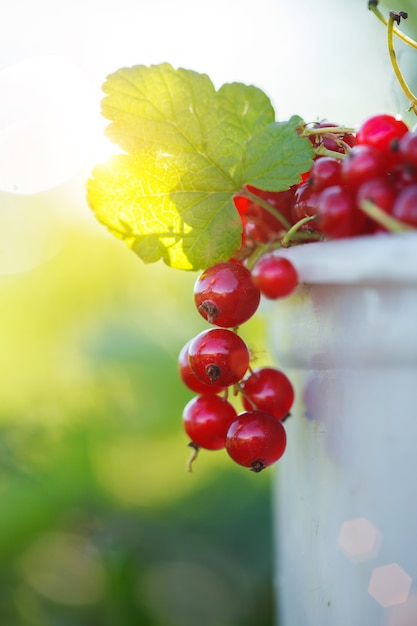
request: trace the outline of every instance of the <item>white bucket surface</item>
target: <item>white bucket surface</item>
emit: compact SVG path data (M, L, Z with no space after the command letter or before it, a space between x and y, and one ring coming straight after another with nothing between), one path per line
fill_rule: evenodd
M302 283L292 297L268 304L272 347L280 365L294 382L297 400L286 424L288 439L287 451L277 465L276 502L277 597L280 626L414 626L417 622L417 233L401 235L376 236L305 245L279 252L291 259L299 272Z

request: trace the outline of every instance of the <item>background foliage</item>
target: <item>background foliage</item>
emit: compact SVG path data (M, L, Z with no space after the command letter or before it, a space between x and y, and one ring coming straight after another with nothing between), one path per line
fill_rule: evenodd
M184 471L189 452L181 424L182 406L192 396L177 379L176 358L183 342L206 326L192 306L192 286L196 274L175 273L161 265L145 266L120 243L99 231L80 226L70 230L60 251L51 259L33 270L0 278L2 345L0 369L3 390L0 411L0 623L5 626L134 626L251 626L272 624L272 578L270 489L271 471L258 475L232 465L223 451L201 453L190 475ZM262 322L259 317L246 328L246 338L258 350L258 359L269 358L264 347Z

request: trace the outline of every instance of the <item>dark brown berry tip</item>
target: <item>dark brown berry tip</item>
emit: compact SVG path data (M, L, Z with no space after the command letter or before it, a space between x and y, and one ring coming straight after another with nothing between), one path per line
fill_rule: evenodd
M206 372L209 379L212 383L216 381L220 376L221 375L221 371L220 367L216 364L210 364L206 366Z
M198 310L203 317L210 323L213 324L214 321L219 314L218 308L213 302L209 300L204 300L198 308Z
M258 473L265 469L265 466L263 462L259 460L255 460L257 461L253 461L251 465L251 471Z

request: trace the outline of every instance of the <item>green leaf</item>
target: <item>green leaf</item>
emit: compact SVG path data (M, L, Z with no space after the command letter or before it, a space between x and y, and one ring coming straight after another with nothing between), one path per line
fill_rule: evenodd
M210 104L215 92L214 86L207 75L180 69L175 71L169 64L164 63L158 66L137 66L130 68L123 68L108 77L102 91L108 94L102 101L102 114L112 122L107 129L107 135L125 151L132 154L148 150L165 151L193 150L203 146L204 136L199 120L209 112Z
M159 160L152 153L139 156L118 155L109 160L108 165L97 167L88 183L88 197L98 220L105 224L114 235L122 239L146 262L153 262L162 259L170 266L180 269L194 269L209 266L213 259L230 257L229 250L236 250L240 243L240 219L232 201L233 191L213 192L210 182L206 188L183 189L181 180L190 178L190 173L179 164L171 163L168 168L165 159Z
M125 151L94 171L88 183L88 199L96 217L118 237L123 239L146 263L163 259L168 265L181 269L200 269L231 256L240 245L242 224L232 198L247 184L270 190L285 189L299 180L302 172L310 168L312 151L310 142L297 136L294 120L284 124L274 123L274 110L268 97L259 88L238 83L225 84L217 92L207 75L180 68L176 70L166 63L157 66L124 68L109 76L103 88L106 94L102 104L103 115L111 121L105 133Z
M289 122L282 123L274 122L265 127L257 134L251 140L248 144L244 168L244 175L245 183L264 190L273 191L282 191L301 181L301 174L309 170L311 166L313 151L311 143L308 139L300 137L295 130L292 118Z

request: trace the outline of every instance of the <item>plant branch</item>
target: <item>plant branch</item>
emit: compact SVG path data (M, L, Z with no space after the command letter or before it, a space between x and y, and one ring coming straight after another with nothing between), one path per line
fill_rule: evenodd
M368 7L381 22L387 27L389 22L379 9L377 5L379 3L369 0ZM417 42L413 39L394 26L393 27L393 33L406 43L417 50Z
M321 127L304 127L303 132L302 130L301 136L320 135L334 134L339 135L351 134L355 132L354 128L342 126L325 126Z
M401 87L409 102L409 110L412 110L417 116L417 99L416 97L407 84L399 67L395 51L393 37L394 23L398 22L400 18L405 16L391 11L389 15L387 30L387 37L388 49L391 62L393 68L397 79Z

